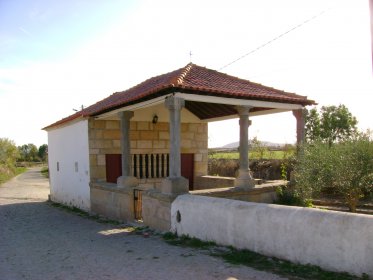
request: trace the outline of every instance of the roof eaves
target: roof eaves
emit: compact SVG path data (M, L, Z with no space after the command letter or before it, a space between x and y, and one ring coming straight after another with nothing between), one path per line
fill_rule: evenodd
M76 113L60 120L54 123L43 128L41 129L46 131L59 127L61 127L72 122L75 122L89 118L88 117L88 116L83 114L82 111L80 111Z
M159 87L146 92L133 98L129 99L124 102L120 101L101 108L91 113L90 116L95 116L114 110L118 109L122 107L132 105L163 95L165 95L170 92L174 91L173 89L175 88L173 84L169 84L171 85L163 86Z
M257 100L268 101L288 103L300 104L304 106L309 105L316 105L315 101L311 100L308 100L306 96L294 95L296 96L281 96L283 97L275 96L270 96L265 94L255 93L250 94L250 96L241 92L223 91L215 89L204 88L198 87L184 86L182 85L177 87L176 91L177 90L187 93L192 93L196 94L196 90L201 95L206 95L206 93L217 94L223 97L239 98L249 100Z

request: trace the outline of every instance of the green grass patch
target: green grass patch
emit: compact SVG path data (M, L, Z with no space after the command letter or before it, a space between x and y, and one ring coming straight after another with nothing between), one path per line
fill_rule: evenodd
M239 153L237 152L213 152L208 154L209 159L238 159L239 157Z
M42 175L46 178L49 178L49 168L47 167L42 167L41 171L40 171Z
M281 159L288 158L293 155L293 152L281 151L265 151L262 157L262 159ZM212 159L239 159L239 154L236 150L231 152L209 152L209 158ZM254 159L261 159L261 156L256 152L249 152L249 159L253 160Z
M27 172L27 168L23 167L17 167L16 169L15 176L16 176L20 174L25 172L26 170Z
M345 273L342 273L326 271L317 266L297 264L287 261L269 257L247 250L239 250L231 248L231 251L219 254L215 254L230 263L235 264L241 264L249 266L258 270L267 271L286 277L292 277L304 279L335 280L334 279L344 280L365 279L370 279L365 276L362 278Z
M229 263L237 265L245 265L258 270L269 272L291 279L308 279L331 280L337 279L340 280L345 280L370 279L366 274L361 277L354 276L347 273L342 273L326 271L317 266L297 264L287 261L272 257L268 257L248 250L240 250L230 247L217 246L214 242L206 242L198 239L183 235L179 237L175 234L168 232L163 235L163 239L168 243L172 245L186 247L201 249L209 249L209 254L213 256L222 258Z
M20 174L25 172L28 169L24 167L17 167L13 169L14 170L8 169L5 173L4 171L0 173L0 184L2 184L14 177ZM2 170L5 170L5 168L2 168Z
M207 241L207 242L196 238L187 236L188 235L183 235L179 237L175 234L168 232L163 235L163 239L168 243L172 245L176 245L180 246L196 248L202 249L206 249L216 245L216 243L214 242Z

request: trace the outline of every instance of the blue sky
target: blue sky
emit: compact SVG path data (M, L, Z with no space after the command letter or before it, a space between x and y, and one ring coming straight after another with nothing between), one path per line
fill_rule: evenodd
M80 0L52 1L0 0L0 137L9 137L19 145L30 142L39 145L47 142L47 135L41 128L74 112L73 108L94 103L117 91L122 91L154 76L185 66L190 61L189 52L193 51L192 62L213 69L218 69L304 21L323 12L320 16L256 52L221 70L225 73L284 90L307 96L322 105L332 105L345 104L357 118L361 129L372 128L370 99L373 94L368 1L344 0L290 0L274 1L246 0L218 1L207 0L173 1L169 0L149 1L96 1ZM288 143L295 142L295 120L290 112L266 117L255 117L249 133L261 140ZM209 124L210 146L219 146L238 140L238 120Z
M33 61L56 61L61 60L75 51L86 41L101 35L117 21L131 11L132 2L128 1L110 1L110 5L105 1L54 1L42 0L36 1L2 0L0 3L0 35L1 42L0 55L0 62L2 66L18 67Z

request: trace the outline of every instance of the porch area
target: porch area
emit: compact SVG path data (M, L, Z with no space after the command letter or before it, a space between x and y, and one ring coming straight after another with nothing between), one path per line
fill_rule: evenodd
M255 202L272 203L276 198L276 187L288 183L283 181L270 181L263 184L262 180L253 178L250 171L248 155L249 151L248 139L250 121L249 116L251 110L255 111L252 106L232 105L225 105L229 110L229 115L233 109L236 113L228 117L238 117L240 126L238 133L240 137L238 177L234 178L227 178L208 175L208 123L217 113L221 115L221 109L205 114L205 119L196 116L201 107L207 108L215 104L198 102L190 101L186 102L184 98L172 96L168 97L148 106L141 106L128 111L119 111L89 120L90 162L91 175L90 190L91 212L113 219L128 222L136 220L141 221L146 225L158 230L167 231L170 227L170 213L171 205L178 195L188 193L198 195L208 196ZM260 110L255 115L262 113L269 113L265 110ZM187 107L198 111L186 110L186 104L191 104ZM289 105L290 109L298 106ZM215 103L220 107L224 104Z
M286 182L270 182L263 184L253 178L249 168L249 128L252 116L258 116L291 111L295 117L297 124L297 141L302 142L304 132L303 107L314 102L304 97L270 88L233 77L189 63L185 68L150 79L129 90L114 94L93 106L100 108L89 120L89 151L91 176L90 189L91 212L122 221L142 220L144 224L158 230L166 231L170 230L170 211L172 202L180 195L188 193L209 196L222 197L239 200L271 203L275 198L275 187ZM208 177L208 123L213 121L239 118L239 170L236 178Z

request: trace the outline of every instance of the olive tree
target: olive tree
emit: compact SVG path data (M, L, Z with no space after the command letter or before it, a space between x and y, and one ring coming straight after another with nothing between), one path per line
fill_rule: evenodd
M13 141L6 138L0 138L0 169L13 170L15 166L17 158L19 155L18 150L14 142Z
M350 211L355 212L358 201L362 198L373 193L373 143L367 135L360 135L354 138L341 141L331 146L327 143L320 141L314 142L311 144L307 144L299 151L297 162L294 169L295 189L303 200L317 197L321 193L327 189L342 197L349 206Z

